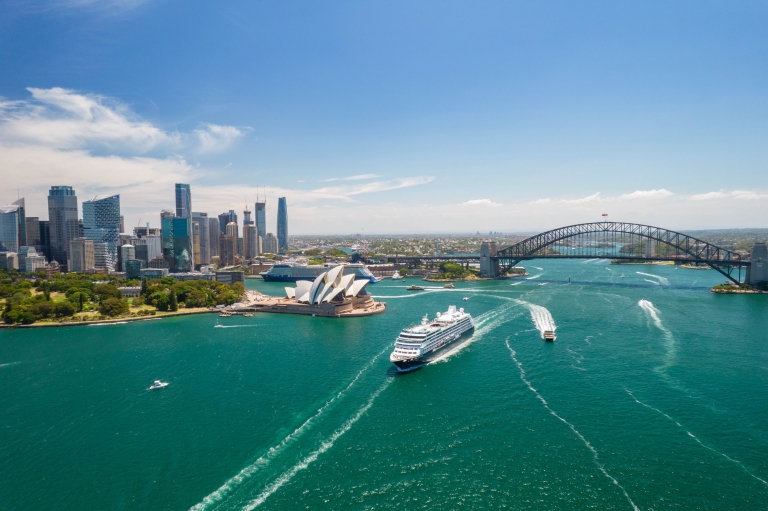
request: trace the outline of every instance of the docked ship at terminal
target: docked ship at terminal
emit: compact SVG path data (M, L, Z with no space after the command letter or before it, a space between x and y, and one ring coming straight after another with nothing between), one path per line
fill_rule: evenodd
M332 263L326 263L323 265L308 265L295 262L289 262L275 264L272 268L267 271L260 273L264 281L292 282L303 281L313 281L322 274L328 272L339 265ZM344 269L347 275L353 274L358 281L366 279L370 282L374 283L378 281L374 275L362 264L356 263L343 263Z

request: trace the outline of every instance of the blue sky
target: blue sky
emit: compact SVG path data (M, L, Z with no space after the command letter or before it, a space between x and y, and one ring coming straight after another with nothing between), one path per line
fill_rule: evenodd
M768 227L768 4L755 2L203 2L167 0L14 2L1 2L0 35L0 202L15 200L18 185L32 215L46 218L45 194L51 184L72 184L82 200L96 194L120 193L127 223L158 223L160 209L173 207L173 182L191 182L194 209L216 214L254 201L257 185L267 186L269 231L274 229L276 197L288 197L292 233L527 231L598 219L604 211L612 218L676 228Z

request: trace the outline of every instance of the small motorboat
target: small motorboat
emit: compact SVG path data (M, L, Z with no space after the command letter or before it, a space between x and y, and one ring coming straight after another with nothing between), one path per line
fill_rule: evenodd
M395 271L392 276L391 278L394 280L399 280L402 278L401 274L397 271Z
M147 389L149 390L153 390L163 388L169 385L169 383L167 382L163 382L159 380L155 380L153 384Z
M443 286L446 289L455 289L455 285L452 283L448 283Z
M624 274L622 273L619 278L625 278Z
M412 285L408 287L407 286L406 290L417 291L421 291L425 289L424 287L416 285Z
M468 301L469 299L469 298L465 296L464 298L463 296L463 301Z
M254 313L250 312L248 312L243 314L244 317L254 317Z
M552 342L556 339L555 334L553 330L545 330L542 335L542 336L545 341Z

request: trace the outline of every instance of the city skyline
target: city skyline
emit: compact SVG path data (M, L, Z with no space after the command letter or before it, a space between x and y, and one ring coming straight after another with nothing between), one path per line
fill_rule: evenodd
M267 217L276 220L278 196L291 200L292 234L512 231L535 231L592 220L607 212L611 218L679 229L761 227L768 225L768 176L764 140L768 130L765 84L768 67L761 51L768 41L761 24L768 7L758 4L649 7L639 6L561 5L555 13L540 5L491 2L469 10L459 5L389 5L306 6L307 19L295 19L288 7L232 3L230 17L213 16L201 5L185 5L186 16L207 22L206 33L223 44L205 48L173 15L176 3L147 1L98 5L89 2L63 3L46 10L7 5L7 29L0 34L0 52L9 72L0 77L0 159L4 160L0 205L27 197L27 215L45 218L45 193L51 185L68 184L83 197L120 194L127 228L148 220L155 226L161 210L175 207L166 190L181 181L196 189L194 209L214 214L266 197ZM107 32L113 43L109 48L98 43ZM412 22L405 23L397 10L408 10ZM254 30L240 30L241 20Z

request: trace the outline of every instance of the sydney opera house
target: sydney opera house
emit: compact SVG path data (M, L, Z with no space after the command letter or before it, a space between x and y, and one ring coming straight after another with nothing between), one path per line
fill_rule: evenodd
M263 300L251 305L252 310L256 312L267 312L301 314L329 317L343 317L366 316L384 312L387 305L383 302L375 302L365 289L370 282L369 278L355 281L355 274L344 275L344 265L339 265L321 274L312 281L296 281L296 287L285 287L286 297Z

